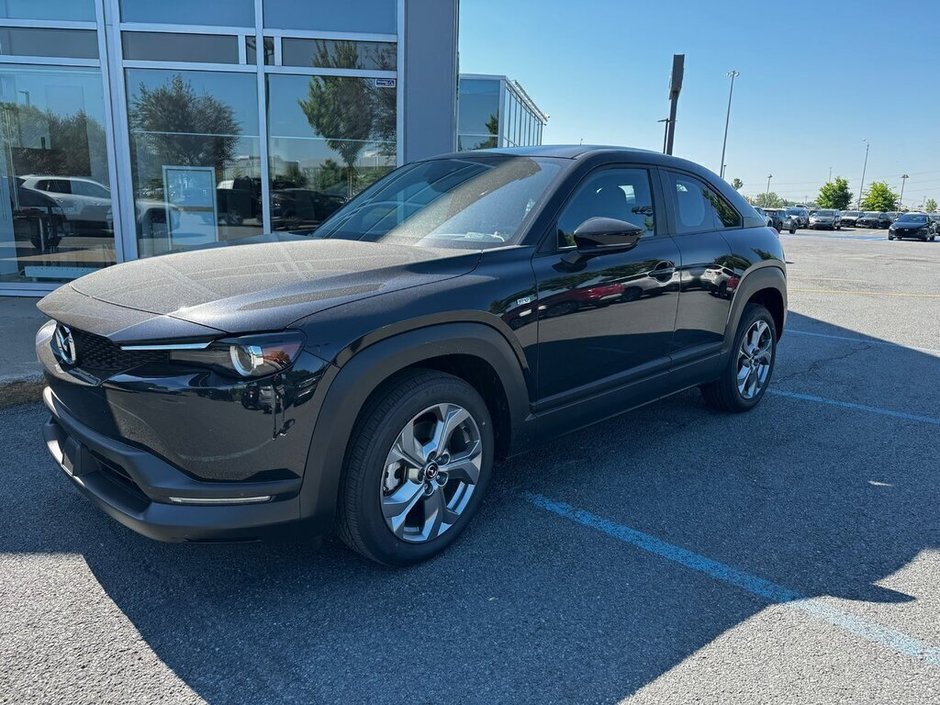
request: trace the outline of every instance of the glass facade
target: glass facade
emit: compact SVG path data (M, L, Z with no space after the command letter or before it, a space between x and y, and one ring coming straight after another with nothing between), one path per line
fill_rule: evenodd
M341 6L321 0L0 0L0 294L48 290L60 283L121 261L231 242L273 231L310 232L340 205L400 163L399 0L366 0Z
M459 78L458 105L458 150L539 145L542 143L542 131L548 118L529 98L519 84L500 76L484 76L466 75Z

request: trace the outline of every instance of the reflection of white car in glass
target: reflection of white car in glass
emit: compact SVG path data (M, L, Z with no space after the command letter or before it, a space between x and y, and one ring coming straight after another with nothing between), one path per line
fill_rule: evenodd
M22 178L22 188L40 192L52 198L62 210L70 230L76 234L96 236L111 236L107 221L111 205L111 194L109 188L87 177L28 175Z

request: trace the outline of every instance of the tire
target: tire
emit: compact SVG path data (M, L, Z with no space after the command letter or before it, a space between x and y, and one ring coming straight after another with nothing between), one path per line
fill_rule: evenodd
M894 236L889 234L887 239L890 241L894 240L895 238Z
M796 233L796 228L792 227L788 230L791 235Z
M434 557L456 540L480 506L492 474L495 441L489 410L479 393L463 379L441 372L419 369L398 374L377 390L358 420L346 455L339 499L337 533L348 546L372 561L391 566L408 566ZM422 448L412 443L407 458L395 448L407 446L407 429ZM446 435L437 449L428 451L434 440L431 433L441 429ZM448 432L442 418L460 419L465 412L467 416ZM478 451L469 462L454 463L450 456L470 457L474 448ZM432 462L447 457L447 462Z
M771 380L775 362L777 343L777 332L773 318L765 307L758 304L748 304L742 315L731 351L718 380L700 387L703 397L709 406L719 411L737 413L748 411L756 406L762 398ZM761 345L760 364L753 368L744 380L745 394L739 388L739 367L742 373L747 367L742 349L745 342L745 334L752 334L760 330L759 338ZM751 374L755 374L753 393L749 395Z

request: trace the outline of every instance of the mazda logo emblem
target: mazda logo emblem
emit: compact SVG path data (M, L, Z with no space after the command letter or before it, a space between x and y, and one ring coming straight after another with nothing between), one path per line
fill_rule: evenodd
M66 365L72 366L76 364L77 360L77 353L74 338L70 328L62 324L58 324L55 329L53 345L53 349L59 361Z

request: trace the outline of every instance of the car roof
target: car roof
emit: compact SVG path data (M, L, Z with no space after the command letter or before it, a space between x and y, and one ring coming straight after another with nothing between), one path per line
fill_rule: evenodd
M533 146L471 150L437 155L429 159L462 158L470 156L489 156L500 155L524 157L544 157L577 160L600 155L629 161L634 160L654 165L679 167L694 172L700 172L705 169L700 165L684 159L656 151L629 147L605 145L539 145Z

